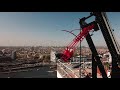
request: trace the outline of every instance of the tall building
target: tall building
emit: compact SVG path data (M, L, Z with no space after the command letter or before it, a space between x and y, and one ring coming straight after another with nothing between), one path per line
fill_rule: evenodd
M111 52L108 53L109 57L108 62L111 63L112 63L112 57L110 53Z
M16 58L16 51L12 51L11 59L12 58L14 61Z
M103 55L105 56L109 56L107 58L107 62L110 63L112 63L112 57L110 53L111 52L108 52Z
M0 50L4 53L3 54L5 53L5 49Z
M3 56L3 52L1 50L0 52L0 57L2 57Z
M56 52L52 50L51 51L50 55L50 59L52 62L56 62L56 54L55 56Z

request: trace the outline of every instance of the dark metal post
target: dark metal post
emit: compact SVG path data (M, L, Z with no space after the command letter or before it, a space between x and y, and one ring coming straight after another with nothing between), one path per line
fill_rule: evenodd
M107 75L105 71L104 66L103 66L99 56L98 57L98 53L93 42L91 37L89 33L86 38L88 44L92 53L93 54L95 59L97 63L96 63L101 73L103 78L107 78Z
M86 39L91 51L95 58L97 63L96 63L101 73L103 78L107 78L107 75L105 71L104 66L103 66L101 61L100 60L100 56L99 58L98 53L93 42L91 37L89 33L88 34L86 37ZM88 24L84 21L87 19L84 18L80 19L80 20L79 24L80 22L80 27L83 28L84 28L85 24L86 25Z
M92 55L92 78L97 78L97 61L96 63L93 53Z
M119 59L120 52L120 48L117 41L116 40L114 36L114 34L111 27L109 23L109 21L105 12L93 12L97 19L97 21L101 29L102 33L107 45L112 57L112 78L116 78L120 77L120 68L118 66L118 62L120 62L120 57Z
M81 74L82 76L81 71L81 41L80 44L80 68L79 69L80 77L81 79ZM80 31L81 33L81 28Z

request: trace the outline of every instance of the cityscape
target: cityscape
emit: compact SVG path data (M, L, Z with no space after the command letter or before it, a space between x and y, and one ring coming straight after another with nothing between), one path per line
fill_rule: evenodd
M119 26L120 12L25 12L0 12L0 37L1 35L0 42L0 78L120 78L120 47Z
M22 71L20 72L29 71L25 69L36 67L50 66L50 67L52 71L55 75L53 75L55 79L58 76L55 76L57 72L56 73L56 69L58 68L56 65L56 61L57 57L55 55L56 53L61 52L63 51L65 47L50 46L46 47L48 46L43 47L45 46L36 46L38 47L31 46L33 47L29 46L21 47L20 46L16 47L14 46L10 46L12 47L0 47L0 71L1 77L5 74L18 72ZM107 48L105 47L97 47L98 53L103 57L102 60L106 65L107 62L111 62L110 59L110 55ZM92 57L91 51L90 51L89 47L83 47L81 48L82 52L81 50L81 55L85 57L86 59L88 58L90 62L92 61L91 57ZM76 62L77 65L79 62L79 58L76 58L80 55L80 51L78 46L75 52L73 58L74 56L74 60L71 62ZM5 78L7 78L6 76Z

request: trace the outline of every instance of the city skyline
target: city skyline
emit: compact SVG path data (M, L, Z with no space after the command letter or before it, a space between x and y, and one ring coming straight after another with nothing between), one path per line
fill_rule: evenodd
M79 22L79 18L81 18L89 15L89 12L0 12L0 46L65 46L67 45L73 40L74 36L66 32L60 30L68 30L79 29L80 27ZM120 13L118 12L107 12L108 18L113 29L117 40L119 43L120 44L120 22ZM106 45L101 32L99 29L99 31L92 33L94 34L92 37L93 40L96 46L104 46ZM83 40L82 45L83 46L88 46L86 40ZM77 34L80 32L76 30L74 33ZM88 21L92 21L95 19L91 19Z

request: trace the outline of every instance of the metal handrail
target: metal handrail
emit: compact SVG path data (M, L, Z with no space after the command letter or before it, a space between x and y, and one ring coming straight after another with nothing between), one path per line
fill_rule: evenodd
M70 72L72 72L73 75L75 76L75 78L78 78L78 77L73 70L72 70L63 63L58 60L59 63L56 64L63 69L62 70L71 76L67 71L69 70ZM67 69L67 70L64 70ZM63 67L65 67L63 68ZM64 68L66 68L64 69Z

